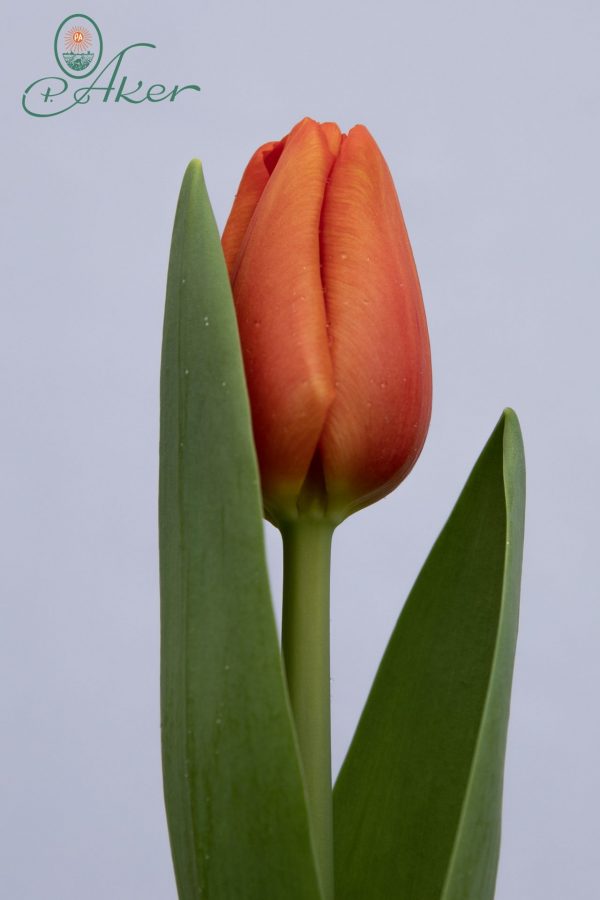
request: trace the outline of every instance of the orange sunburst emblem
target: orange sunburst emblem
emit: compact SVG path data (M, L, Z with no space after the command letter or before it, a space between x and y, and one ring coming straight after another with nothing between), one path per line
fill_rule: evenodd
M77 24L67 29L64 35L65 50L68 52L82 53L88 51L92 44L92 37L89 29L82 25Z

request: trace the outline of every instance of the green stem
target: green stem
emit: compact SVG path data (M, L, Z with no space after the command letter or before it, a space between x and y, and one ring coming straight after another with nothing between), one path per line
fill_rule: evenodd
M308 798L315 847L325 900L333 900L333 847L331 757L329 601L331 542L334 526L324 518L303 517L282 527L284 558L282 647L290 699L295 721Z

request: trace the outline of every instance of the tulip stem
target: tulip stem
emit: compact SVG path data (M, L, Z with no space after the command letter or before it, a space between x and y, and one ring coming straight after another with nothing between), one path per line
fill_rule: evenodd
M334 526L326 519L307 516L281 527L284 553L282 648L290 699L295 722L308 799L315 851L320 872L324 900L333 900L333 842L331 760L330 685L330 647L329 610L331 542Z

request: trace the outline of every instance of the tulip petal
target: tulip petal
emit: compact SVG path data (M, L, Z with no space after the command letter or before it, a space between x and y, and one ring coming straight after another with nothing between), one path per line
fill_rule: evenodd
M337 124L332 122L321 123L321 129L327 141L329 148L333 155L337 157L342 139L342 134Z
M324 285L336 394L325 424L320 445L328 494L332 497L351 498L349 512L386 494L406 476L420 453L427 432L431 408L431 372L428 333L418 278L396 191L386 162L365 126L355 126L344 139L326 191L322 217L321 247Z
M320 265L319 229L325 187L334 159L324 133L316 122L306 118L292 131L254 212L241 246L233 287L253 419L254 433L267 507L274 496L296 498L309 468L334 392Z
M268 142L261 146L253 155L244 172L228 219L222 237L222 246L225 257L230 278L232 278L239 250L244 236L257 204L270 176L270 171L265 160L282 142Z

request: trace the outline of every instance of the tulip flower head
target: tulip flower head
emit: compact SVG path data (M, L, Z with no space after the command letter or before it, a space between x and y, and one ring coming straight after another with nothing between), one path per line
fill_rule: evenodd
M367 128L358 124L345 136L334 123L320 124L306 117L282 140L261 145L246 167L222 240L234 297L249 394L266 516L279 526L310 509L337 521L388 493L404 479L420 454L427 433L431 411L431 366L428 334L418 277L398 198L387 164Z

